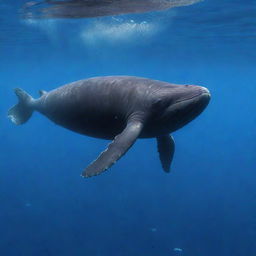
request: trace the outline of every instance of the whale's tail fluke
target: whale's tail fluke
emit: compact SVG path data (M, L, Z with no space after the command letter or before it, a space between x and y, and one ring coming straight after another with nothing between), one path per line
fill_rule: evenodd
M19 101L17 105L13 106L8 112L8 117L14 124L19 125L23 124L28 121L31 116L33 112L33 109L32 104L34 100L30 95L23 90L19 88L15 88L17 89L14 89L15 93L17 96Z

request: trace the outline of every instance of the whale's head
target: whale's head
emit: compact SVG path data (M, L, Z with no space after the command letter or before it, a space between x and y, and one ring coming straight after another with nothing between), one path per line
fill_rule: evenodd
M166 129L170 132L174 131L182 127L194 119L205 109L208 104L210 100L210 93L208 89L204 87L195 85L170 85L170 87L163 90L162 95L162 100L160 100L161 104L161 110L159 114L160 121Z

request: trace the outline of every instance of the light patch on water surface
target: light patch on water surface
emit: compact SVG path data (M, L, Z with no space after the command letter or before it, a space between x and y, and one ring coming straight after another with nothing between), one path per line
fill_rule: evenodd
M24 24L24 25L29 26L33 28L38 29L45 34L52 40L56 40L58 35L58 22L55 21L57 20L43 20L31 19L28 19L20 21Z
M48 38L55 43L57 43L65 38L65 43L72 45L78 41L81 41L87 47L97 47L100 45L114 45L119 43L133 45L142 44L146 44L160 32L164 31L172 22L177 14L175 10L159 14L147 15L142 19L130 19L126 17L122 17L102 18L90 20L75 20L71 21L52 19L42 20L34 19L27 19L20 21L25 25L37 30L47 35Z
M76 21L76 22L69 24L60 20L52 19L47 20L27 19L22 21L23 24L32 28L38 29L49 37L50 39L55 41L59 39L60 41L63 37L63 31L62 27L67 26L65 33L66 35L70 33L70 43L74 43L75 35L77 40L81 40L85 45L90 46L105 42L109 44L117 43L122 42L132 43L134 39L137 40L154 36L161 29L161 24L156 21L136 21L132 19L128 19L106 18L107 19L98 19L94 21L86 22L85 23ZM73 31L74 27L77 34L74 35ZM66 40L69 37L65 37Z
M25 19L27 20L23 20L23 23L29 26L35 27L39 27L45 30L49 31L49 30L51 31L56 28L56 22L53 20L43 20L29 19Z
M96 21L91 24L81 32L81 37L86 44L94 44L100 41L106 41L114 43L115 42L121 42L133 40L142 37L147 37L155 35L158 32L159 28L157 23L144 21L140 22L135 22L137 21L131 20L123 21L116 19L114 23L108 23L101 21Z

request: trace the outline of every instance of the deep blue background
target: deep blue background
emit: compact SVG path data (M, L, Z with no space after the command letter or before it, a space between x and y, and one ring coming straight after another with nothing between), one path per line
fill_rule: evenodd
M164 12L150 14L122 16L118 21L108 18L81 20L42 21L31 24L20 19L17 11L24 2L9 3L0 0L0 37L0 140L0 255L9 256L87 255L92 256L217 256L256 256L256 91L255 68L256 58L256 1L205 1L201 3ZM79 172L105 148L108 142L78 135L55 125L36 113L26 125L17 127L7 120L7 109L17 101L12 88L21 87L36 97L38 89L50 90L65 83L92 76L116 74L142 76L177 83L199 84L208 87L212 94L211 104L202 115L186 127L175 133L176 150L172 173L167 175L161 169L157 153L155 140L139 140L127 154L108 172L91 179L82 179ZM124 23L130 24L132 18L137 25L144 21L157 26L152 35L136 29L121 38L109 38L99 35L93 43L87 43L80 33L94 27L94 22L114 27ZM175 247L182 248L184 252L174 252Z

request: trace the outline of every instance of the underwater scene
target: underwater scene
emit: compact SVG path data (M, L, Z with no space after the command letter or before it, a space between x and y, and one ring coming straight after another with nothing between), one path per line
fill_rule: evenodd
M10 1L0 0L0 140L0 256L256 256L256 250L256 6L256 0L37 0L33 1L23 0Z

